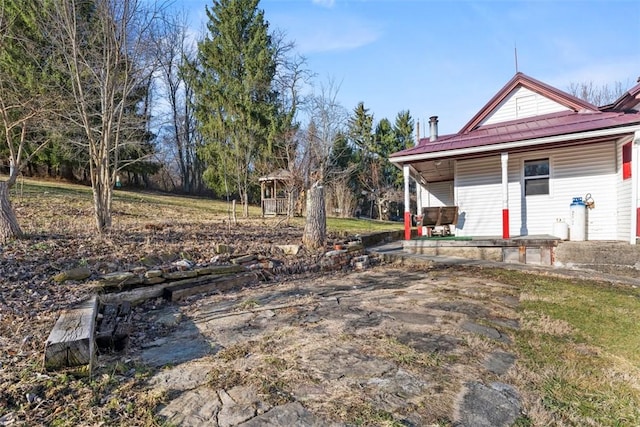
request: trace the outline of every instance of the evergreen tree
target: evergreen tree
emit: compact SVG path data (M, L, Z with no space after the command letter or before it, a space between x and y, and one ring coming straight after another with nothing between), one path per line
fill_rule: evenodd
M409 111L405 110L398 113L395 120L394 131L396 136L397 144L395 151L391 151L389 154L394 152L413 147L414 145L414 121Z
M52 107L51 83L53 74L50 67L50 52L42 25L46 7L40 1L30 0L0 0L0 133L2 148L0 152L9 167L7 180L0 182L0 244L22 234L9 199L9 190L15 183L19 172L39 150L45 146L46 140L38 127L45 115Z
M205 177L208 186L216 190L238 193L244 208L244 215L247 216L252 172L262 152L269 147L269 142L275 133L276 93L271 89L276 69L275 53L263 11L258 9L258 0L214 0L212 8L206 7L208 36L198 44L198 67L192 72L196 111L205 146L203 151L209 164Z

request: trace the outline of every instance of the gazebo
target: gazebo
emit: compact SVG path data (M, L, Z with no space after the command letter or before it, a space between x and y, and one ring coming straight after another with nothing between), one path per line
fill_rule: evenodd
M259 178L261 189L261 200L262 216L288 215L289 211L290 206L293 213L293 207L296 199L295 188L293 184L294 176L290 171L282 169L266 176Z

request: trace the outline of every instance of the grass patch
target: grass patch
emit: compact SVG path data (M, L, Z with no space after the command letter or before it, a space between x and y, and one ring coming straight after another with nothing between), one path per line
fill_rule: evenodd
M517 285L522 295L520 307L523 328L515 332L519 366L526 370L527 384L520 384L531 394L530 405L538 405L549 414L551 422L557 425L623 426L640 424L640 291L631 287L617 286L596 282L553 278L503 270L491 270L486 273L501 281Z
M206 221L228 220L231 215L231 203L210 198L149 192L130 189L113 191L113 206L114 216L131 216L141 220L152 221L156 219L172 221L171 215L184 221L186 215ZM91 187L57 181L40 181L21 177L11 191L11 196L19 205L30 202L45 203L47 199L64 199L64 206L70 209L76 208L72 213L76 215L80 212L89 218L89 225L93 214ZM327 217L327 230L332 233L347 235L399 230L403 229L403 224L397 222L350 218ZM249 205L249 220L261 219L265 224L285 222L285 217L262 218L259 205ZM294 217L286 221L286 225L303 228L305 219L301 217ZM238 222L247 221L242 216L242 205L236 204ZM48 228L50 224L39 224L38 229ZM180 214L174 214L171 210L179 209ZM67 213L57 211L57 216ZM119 223L116 217L115 225Z

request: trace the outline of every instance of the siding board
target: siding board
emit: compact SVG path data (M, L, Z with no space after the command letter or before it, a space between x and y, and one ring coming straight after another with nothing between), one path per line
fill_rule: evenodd
M561 219L570 224L570 207L573 197L584 197L589 192L595 201L595 208L587 211L587 239L592 240L616 240L625 230L618 231L619 225L618 212L624 209L617 204L618 174L616 163L616 145L613 141L580 147L543 150L532 153L518 153L509 156L508 177L510 220L510 235L531 235L552 234L554 221ZM502 234L502 197L500 156L496 155L488 158L463 160L457 162L455 191L460 212L465 214L464 224L457 234L467 236L494 236ZM523 185L522 167L526 159L550 158L550 195L524 196L522 189Z
M519 87L512 92L480 125L488 125L526 117L530 117L569 110L569 108L523 87Z

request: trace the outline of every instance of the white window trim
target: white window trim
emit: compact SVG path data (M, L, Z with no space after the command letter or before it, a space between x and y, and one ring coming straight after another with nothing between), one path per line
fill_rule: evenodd
M547 154L548 155L531 155L522 158L520 167L521 185L521 196L524 198L528 198L532 197L539 198L544 197L551 198L553 193L552 177L553 175L553 167L552 156ZM526 195L525 189L525 184L527 179L535 179L540 178L545 176L539 175L535 177L525 177L525 162L530 161L538 160L542 160L547 159L549 163L549 172L547 176L548 180L548 185L549 189L548 194Z

